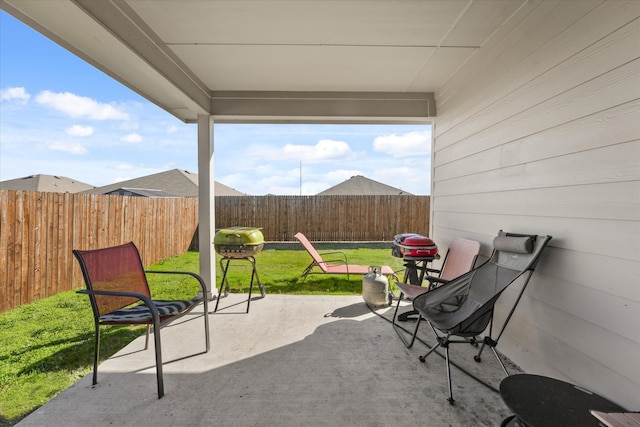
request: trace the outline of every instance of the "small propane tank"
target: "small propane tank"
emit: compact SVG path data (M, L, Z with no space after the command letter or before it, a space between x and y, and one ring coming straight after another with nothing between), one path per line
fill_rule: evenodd
M389 286L388 280L385 276L381 274L381 267L369 267L369 272L363 277L362 293L364 301L368 304L374 307L380 307L388 304Z

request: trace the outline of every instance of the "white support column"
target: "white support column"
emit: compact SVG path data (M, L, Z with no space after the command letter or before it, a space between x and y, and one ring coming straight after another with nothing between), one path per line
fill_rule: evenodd
M215 253L213 245L213 239L215 232L214 162L213 117L206 115L198 115L198 169L199 203L198 211L199 215L199 260L200 274L207 285L209 299L216 296L216 274Z

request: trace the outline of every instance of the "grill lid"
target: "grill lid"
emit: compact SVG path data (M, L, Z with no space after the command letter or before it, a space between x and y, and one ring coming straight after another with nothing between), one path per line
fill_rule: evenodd
M428 237L413 233L407 233L394 236L394 241L392 247L392 255L396 257L411 258L431 258L436 257L438 252L437 245Z
M236 246L253 245L259 245L264 243L264 237L260 228L252 227L235 226L228 228L224 228L217 231L214 237L214 245L232 245Z

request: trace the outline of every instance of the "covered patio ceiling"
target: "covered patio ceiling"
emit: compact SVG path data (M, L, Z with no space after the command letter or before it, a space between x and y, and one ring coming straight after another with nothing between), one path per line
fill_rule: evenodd
M3 9L181 120L189 123L204 115L212 116L216 122L423 122L436 115L434 92L441 90L461 66L480 49L526 0L451 1L447 0L335 0L190 0L0 0Z

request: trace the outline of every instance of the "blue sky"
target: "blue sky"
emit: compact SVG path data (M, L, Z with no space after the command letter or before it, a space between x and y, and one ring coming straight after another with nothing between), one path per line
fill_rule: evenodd
M197 173L197 125L184 123L4 12L0 10L0 181L38 174L61 175L93 185L100 186L176 168ZM214 128L214 168L217 181L248 194L312 195L359 175L420 195L430 194L430 125L312 125L216 124Z

